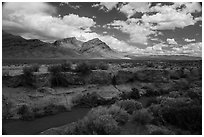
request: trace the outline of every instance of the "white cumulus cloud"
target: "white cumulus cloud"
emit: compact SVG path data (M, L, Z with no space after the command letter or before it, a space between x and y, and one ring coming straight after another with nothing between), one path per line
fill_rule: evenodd
M167 42L170 44L175 45L178 43L173 39L175 38L169 39L171 38L167 38Z
M187 42L191 42L195 41L195 39L191 39L185 38L187 39L183 39Z
M123 5L122 6L118 8L120 12L121 12L127 15L128 18L135 14L137 12L141 12L143 13L149 11L149 8L150 4L146 2L130 2L130 3Z

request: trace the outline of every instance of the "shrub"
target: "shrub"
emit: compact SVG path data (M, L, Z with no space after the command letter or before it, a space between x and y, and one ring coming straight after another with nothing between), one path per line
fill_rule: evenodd
M62 69L61 65L56 65L48 67L48 71L51 72L50 78L49 80L52 88L53 87L59 87L57 86L67 87L69 84L64 73L62 73Z
M161 128L157 129L151 132L150 135L175 135L172 133L173 132L167 129L164 129Z
M69 85L69 84L66 78L65 74L61 73L52 73L50 77L50 81L51 87L61 87L59 86L64 87L68 87Z
M93 63L90 63L88 64L90 69L93 70L97 70L97 65Z
M135 111L143 108L142 104L140 102L133 100L128 100L130 99L126 100L121 100L116 103L116 105L122 108L128 112L130 114L132 114L134 110Z
M27 105L22 105L18 110L17 114L19 114L20 115L22 120L33 120L34 118L34 116L32 112Z
M128 121L129 117L128 113L123 109L122 109L119 107L115 105L113 105L108 109L108 113L112 115L112 116L116 121L117 122L122 125L126 123Z
M101 135L110 135L119 134L120 132L120 128L118 127L118 123L113 117L112 113L113 114L116 114L113 110L109 112L109 109L105 107L97 107L88 112L87 117L86 115L83 119L73 123L69 124L66 129L65 133L67 134L78 135L76 134L83 135L94 135L92 134ZM112 114L108 114L111 112Z
M73 123L69 124L66 128L65 134L76 135L110 135L119 134L120 132L120 130L118 126L116 121L113 119L111 115L101 115L97 117L93 117L93 116L88 115L83 118L83 119Z
M130 94L130 98L135 99L139 99L140 98L140 94L138 89L134 88L132 88L132 92Z
M161 109L161 114L164 120L169 123L178 127L182 129L191 131L192 132L196 132L201 133L202 131L202 108L201 104L200 106L196 104L191 100L187 98L175 98L173 99L167 99L161 102L163 106Z
M2 135L7 135L6 129L3 127L2 128Z
M151 97L153 98L148 99L145 107L148 107L152 105L153 104L157 104L158 102L156 98L155 97Z
M119 133L119 128L116 121L115 121L111 115L103 115L101 116L100 116L94 120L93 121L93 125L91 125L93 132L94 132L99 135L114 135Z
M139 122L141 124L145 125L151 122L153 118L153 117L151 113L146 110L148 109L139 109L141 110L137 110L133 112L132 119L133 122Z
M62 68L61 65L52 65L48 67L48 71L51 73L55 73L53 74L57 73L62 72Z
M86 75L91 73L91 71L90 66L86 63L81 63L77 65L75 69L75 71L81 74L82 75Z
M65 107L61 105L49 104L48 106L44 107L44 115L51 115L55 114L59 112L63 112L67 110L66 109Z
M133 87L132 91L128 92L122 92L124 93L120 94L120 98L123 99L139 99L140 98L140 94L138 89L134 88Z
M27 86L31 87L35 86L36 79L34 75L33 74L34 70L30 67L24 67L23 70L22 78L21 79L21 83L23 86Z
M39 64L32 64L34 65L30 66L31 70L34 72L38 72L40 67Z
M112 105L112 106L108 108L104 107L101 107L101 106L91 110L88 114L88 115L92 115L93 117L97 117L101 115L107 115L107 114L112 116L119 124L125 124L128 120L128 113L123 109L122 109L119 107L115 105Z
M8 119L13 116L11 112L11 110L13 103L12 102L8 100L8 98L3 95L2 96L2 118L4 119Z
M154 67L154 63L150 62L148 62L147 61L146 66L149 67L153 68Z
M60 65L61 67L61 71L64 72L68 72L72 70L71 65L71 63L64 63Z
M109 67L108 64L104 63L100 63L96 66L98 66L98 69L104 70L108 70Z
M95 92L91 92L93 93L88 93L79 95L72 99L73 103L80 106L85 106L92 107L100 105L103 105L105 103L105 99L104 99Z

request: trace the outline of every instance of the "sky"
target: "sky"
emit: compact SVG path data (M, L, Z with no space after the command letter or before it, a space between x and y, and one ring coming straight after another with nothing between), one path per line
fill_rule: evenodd
M5 31L15 35L19 35L27 39L39 39L48 42L53 42L59 39L71 37L76 37L77 39L85 42L94 38L98 38L104 42L114 50L119 52L123 52L133 56L148 55L177 55L202 56L202 8L200 4L195 2L173 2L169 3L165 2L161 3L151 2L100 2L56 2L46 3L36 2L32 3L18 2L9 2L3 3L2 12L2 29Z

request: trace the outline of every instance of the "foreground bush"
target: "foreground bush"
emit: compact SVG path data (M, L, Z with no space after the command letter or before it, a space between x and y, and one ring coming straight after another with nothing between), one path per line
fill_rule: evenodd
M201 134L202 132L202 106L200 105L195 104L193 101L187 98L175 98L173 99L167 99L161 102L163 107L161 109L161 114L163 118L166 122L176 126L182 129L191 131L192 133Z
M153 125L148 125L147 128L148 126L149 134L152 135L174 135L176 134L172 131L164 127L161 127Z
M115 105L113 105L108 109L108 113L112 115L112 116L116 121L117 122L122 125L126 123L128 121L129 117L128 113L123 109L122 109L119 107Z
M109 108L109 109L105 107L100 107L92 109L83 119L73 123L69 124L66 128L65 134L78 135L115 135L120 133L120 128L119 128L117 120L118 120L122 118L120 114L122 114L119 107L113 106ZM123 112L124 114L126 113L124 112ZM118 116L115 115L117 114ZM122 116L124 117L123 114Z
M130 119L134 122L137 122L143 125L145 125L151 122L153 118L152 114L150 112L149 113L147 109L142 109L134 111L132 115L132 119Z
M101 106L91 110L89 113L89 115L91 115L95 117L97 117L101 115L107 115L107 114L112 116L119 124L125 124L128 120L128 113L123 109L122 109L119 107L115 105L112 105L112 106L108 108L104 107L101 107Z
M116 103L116 105L122 108L128 112L130 114L132 114L134 110L135 111L143 108L142 104L140 102L133 100L128 100L130 99L126 100L121 100Z
M69 124L66 129L65 134L72 135L112 135L119 134L120 130L117 124L117 122L113 119L111 115L102 115L98 117L96 117L86 116L85 118L76 122Z

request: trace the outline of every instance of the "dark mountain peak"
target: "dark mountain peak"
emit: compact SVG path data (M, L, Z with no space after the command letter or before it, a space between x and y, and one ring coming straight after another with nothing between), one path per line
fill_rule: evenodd
M105 43L102 41L98 38L94 38L94 39L87 41L87 43L92 43L94 44Z
M85 52L97 52L95 51L99 52L97 51L101 52L112 51L112 50L106 43L102 41L98 38L94 38L94 39L88 41L84 43L83 43L82 47L80 51L84 53Z

